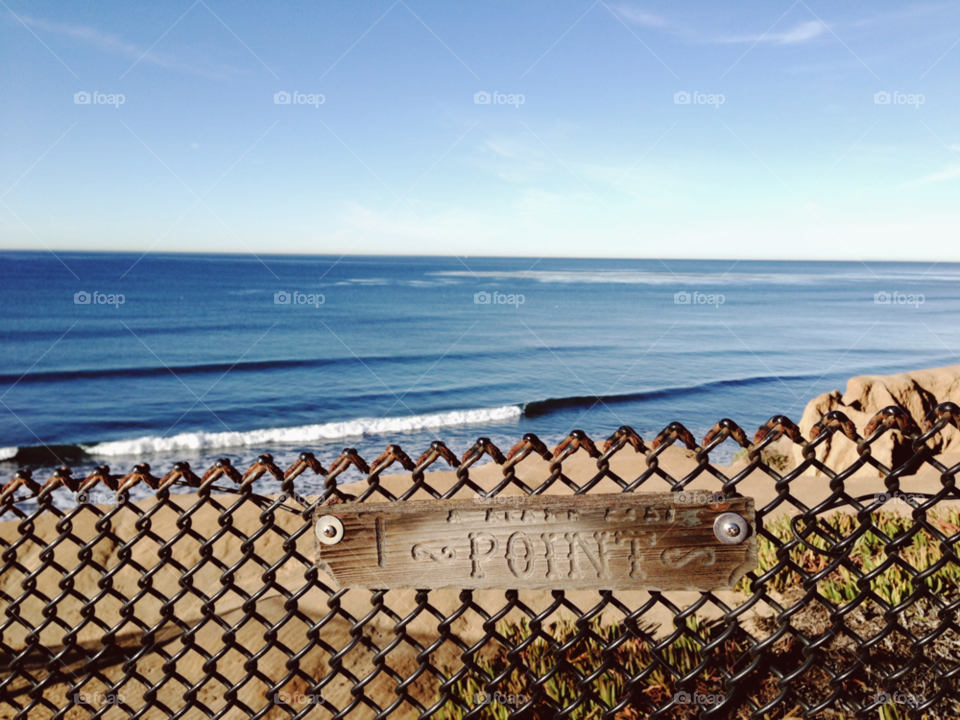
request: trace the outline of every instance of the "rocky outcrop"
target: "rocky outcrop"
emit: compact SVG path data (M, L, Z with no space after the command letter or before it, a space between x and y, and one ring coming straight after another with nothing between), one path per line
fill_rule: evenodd
M865 426L877 412L891 405L897 406L909 414L919 427L929 411L941 402L951 401L960 404L960 364L948 367L920 370L892 375L867 375L851 378L843 395L837 390L820 395L808 404L799 424L803 436L809 439L811 428L826 414L835 410L843 412L852 420L860 434L864 435ZM856 444L837 432L818 449L817 457L833 470L846 468L857 460ZM912 455L909 440L896 430L891 430L872 446L872 456L889 467L902 463ZM931 446L937 453L960 452L960 433L951 425L933 439ZM869 466L858 471L857 475L879 476L880 472ZM803 462L799 447L793 448L796 462Z

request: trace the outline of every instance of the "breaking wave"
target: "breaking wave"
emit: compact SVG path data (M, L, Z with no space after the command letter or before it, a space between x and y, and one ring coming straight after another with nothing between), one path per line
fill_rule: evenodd
M288 444L305 444L320 441L377 434L418 431L429 428L437 428L514 420L521 416L523 410L518 406L506 406L492 409L480 409L403 417L361 418L348 421L283 428L262 429L243 432L194 432L165 437L152 436L100 443L83 448L89 456L108 457L169 453L177 451L193 451L211 449Z

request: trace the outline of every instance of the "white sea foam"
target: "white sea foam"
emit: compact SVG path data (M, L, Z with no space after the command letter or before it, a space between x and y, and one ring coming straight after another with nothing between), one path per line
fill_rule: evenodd
M819 281L815 276L764 274L732 274L721 276L715 273L685 273L628 271L444 271L427 274L438 276L464 278L502 280L526 280L544 283L636 284L651 285L674 285L678 283L715 284L731 284L747 282L788 283L794 284Z
M573 271L442 271L426 273L433 276L465 279L524 280L546 283L640 284L645 285L733 285L752 284L815 285L843 282L870 282L875 284L879 281L902 282L912 282L940 280L955 281L958 277L954 274L934 277L920 273L888 272L881 270L876 274L868 272L835 274L813 273L723 273L671 272L666 270L655 272L625 270Z
M7 460L14 458L18 454L19 448L17 447L7 447L3 448L0 448L0 461Z
M500 408L468 410L418 416L377 418L363 418L342 422L239 432L208 433L204 432L185 433L169 437L150 436L126 440L99 443L85 448L90 455L111 457L144 455L179 451L286 444L306 444L318 441L385 433L408 432L431 428L438 428L518 419L523 414L519 406L506 406Z

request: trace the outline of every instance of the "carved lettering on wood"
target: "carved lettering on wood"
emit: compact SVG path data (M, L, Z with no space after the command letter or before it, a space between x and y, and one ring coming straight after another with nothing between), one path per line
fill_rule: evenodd
M713 504L679 503L675 492L575 496L510 497L510 508L500 507L496 499L415 501L389 503L341 504L325 510L342 521L345 535L337 545L318 545L318 563L340 587L379 588L503 588L709 590L732 588L743 574L756 566L756 540L753 534L740 545L720 544L713 532L714 519L722 512L739 513L753 528L754 514L752 498L736 498Z

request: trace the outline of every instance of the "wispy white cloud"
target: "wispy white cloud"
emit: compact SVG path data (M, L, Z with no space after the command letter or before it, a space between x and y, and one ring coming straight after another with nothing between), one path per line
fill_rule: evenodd
M817 20L811 20L799 24L788 30L779 32L769 32L763 35L753 35L733 36L716 38L714 42L723 43L764 43L781 45L805 43L815 39L828 31L823 23Z
M542 147L534 147L524 139L504 135L490 136L478 145L477 152L472 161L475 166L498 177L508 183L523 184L534 182L554 169L555 164Z
M195 64L187 62L183 59L154 51L144 54L146 49L125 41L120 35L102 31L90 26L56 22L24 15L22 19L25 24L38 31L51 33L67 37L104 52L129 58L161 67L217 79L243 73L237 68L226 64L207 61L199 61Z
M960 165L950 167L944 170L937 172L904 185L904 187L910 187L918 185L933 183L952 180L960 177Z
M879 12L849 23L852 27L861 27L878 24L891 23L900 24L904 21L944 12L951 13L956 9L956 3L952 2L944 3L927 3L910 5Z
M659 29L692 42L711 44L753 44L764 43L772 45L788 45L805 43L816 39L829 30L822 22L814 19L802 22L788 29L776 32L771 30L764 34L718 35L713 32L705 32L681 25L662 16L651 13L639 7L631 5L620 5L615 8L615 12L626 21L632 24L654 29Z
M668 26L669 22L661 16L650 13L638 7L626 5L620 5L615 8L616 13L627 21L637 25L654 28L664 28Z

